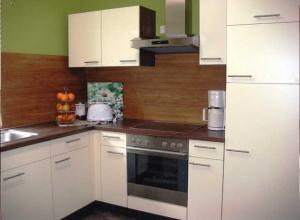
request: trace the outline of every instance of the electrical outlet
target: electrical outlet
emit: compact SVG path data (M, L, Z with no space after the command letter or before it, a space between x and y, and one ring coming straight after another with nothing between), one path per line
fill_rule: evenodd
M165 34L165 25L161 25L160 28L160 34Z

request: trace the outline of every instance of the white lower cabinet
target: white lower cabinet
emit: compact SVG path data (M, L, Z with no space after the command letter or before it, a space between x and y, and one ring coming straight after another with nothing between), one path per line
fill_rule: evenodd
M226 132L224 174L223 211L223 220L299 220L299 199L298 194L299 190L298 179L299 131L299 85L261 84L254 85L248 84L227 84L226 113Z
M107 146L101 146L101 168L102 190L102 198L103 202L104 202L120 206L127 207L127 169L126 148L115 147Z
M188 220L221 220L222 193L223 171L223 161L190 157L189 160L188 200Z
M60 219L74 212L88 204L92 201L91 191L90 160L90 156L89 147L85 147L78 150L73 151L53 157L51 161L52 170L53 186L54 211L55 215L55 219Z
M53 217L51 186L50 159L45 159L40 161L16 168L5 171L1 173L1 195L2 217L3 220L52 220Z

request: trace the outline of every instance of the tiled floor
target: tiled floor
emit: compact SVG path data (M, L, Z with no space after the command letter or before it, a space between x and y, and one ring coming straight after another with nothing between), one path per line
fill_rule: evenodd
M171 218L167 218L136 211L131 210L127 210L127 209L100 203L98 203L89 206L83 209L76 213L71 215L64 219L65 220L172 220Z

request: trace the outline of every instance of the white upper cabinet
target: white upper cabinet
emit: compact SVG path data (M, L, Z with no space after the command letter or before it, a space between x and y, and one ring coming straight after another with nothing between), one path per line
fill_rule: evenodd
M226 0L200 0L200 35L200 64L203 65L226 64Z
M299 85L271 84L227 84L226 123L226 132L224 173L223 220L281 220L285 219L294 220L299 220L298 175L299 135Z
M96 67L101 66L101 11L95 11L93 12L89 12L69 15L69 67Z
M131 40L135 38L139 38L140 34L140 6L135 6L133 7L129 7L113 9L105 10L102 11L102 49L103 57L102 62L103 66L139 66L139 49L131 48Z
M299 0L227 0L227 25L246 24L263 23L284 22L299 21Z
M142 65L149 66L153 66L155 62L154 55L153 53L145 52L131 47L133 39L138 38L148 39L155 38L155 11L139 6L131 6L133 7L128 7L89 12L69 15L69 67L95 67L126 66L138 66Z
M281 23L265 24L251 25L229 26L227 28L227 45L229 49L227 55L227 82L256 83L299 83L299 22L293 23Z

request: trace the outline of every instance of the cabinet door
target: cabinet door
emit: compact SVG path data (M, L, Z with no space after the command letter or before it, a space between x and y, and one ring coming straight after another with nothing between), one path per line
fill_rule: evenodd
M201 219L206 220L221 220L222 191L223 171L223 161L203 159L190 157L189 160L189 170L188 203L188 220L197 220Z
M299 144L299 85L260 84L256 85L248 84L231 84L227 86L226 112L227 111L226 119L225 148L224 183L223 220L264 220L268 219L277 220L287 219L291 220L295 220L299 219L298 190L298 177L297 172L298 166Z
M90 67L101 66L101 11L96 11L94 12L89 12L69 15L69 67Z
M55 219L60 219L74 212L83 207L91 202L91 195L90 172L90 159L89 148L87 147L81 149L60 155L52 158L52 165L53 187L54 203Z
M278 22L282 22L299 21L299 0L227 0L227 5L228 25L243 24L263 23Z
M200 0L200 45L200 64L204 65L219 64L226 64L226 0Z
M105 146L101 146L101 161L102 193L102 197L103 201L108 203L120 206L127 207L127 182L126 149L124 148L113 147Z
M228 51L227 82L265 83L299 83L299 23L279 23L275 24L246 25L242 26L231 26L227 28Z
M139 37L140 33L139 29L140 21L140 10L138 5L133 7L128 7L115 9L103 10L102 13L102 52L103 56L102 61L103 66L139 66L139 50L137 49L131 48L131 40Z
M51 176L50 159L47 159L6 171L1 173L1 196L2 216L3 220L52 220L53 218L52 198L51 187Z

